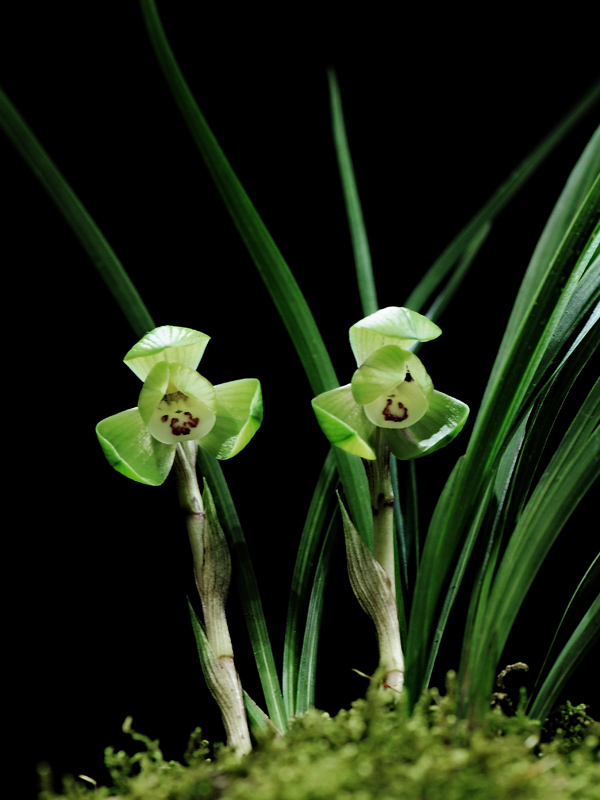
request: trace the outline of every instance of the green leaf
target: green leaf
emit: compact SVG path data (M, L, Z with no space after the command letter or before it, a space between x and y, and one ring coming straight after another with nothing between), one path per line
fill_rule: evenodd
M318 394L338 386L338 382L334 369L312 314L287 264L230 165L197 105L176 61L165 35L155 3L151 0L141 0L141 7L153 48L170 89L230 215L253 260L290 335L314 393ZM365 491L366 479L361 463L338 451L335 456L355 525L367 544L372 538L372 522L368 495Z
M96 431L102 449L107 459L113 468L127 477L141 483L156 486L162 484L170 472L175 455L175 447L158 442L149 432L137 408L133 408L109 417L98 423Z
M283 732L278 730L273 724L267 715L249 695L244 689L244 699L245 707L252 734L256 737L257 734L272 734L283 735Z
M153 366L160 361L177 362L191 369L196 370L206 347L211 338L205 334L191 329L172 326L162 326L149 332L126 354L124 361L142 381L145 381Z
M99 272L102 278L137 335L141 336L154 327L154 323L140 296L116 255L82 203L66 181L24 120L0 87L0 125L64 217Z
M539 689L535 688L528 713L533 718L543 720L547 717L561 690L578 665L598 640L600 636L600 596L597 591L600 584L600 555L597 555L571 599L549 650L544 666L550 665L546 675L544 667L540 673L545 677ZM570 628L574 631L562 648L557 648L560 635Z
M328 584L329 573L335 542L334 530L337 518L337 509L333 509L329 521L316 569L308 607L297 685L296 708L296 714L302 714L314 707L318 648L325 595Z
M483 226L489 225L508 204L567 135L597 104L600 98L600 83L596 82L588 93L522 161L462 230L457 235L436 260L405 301L405 306L421 311L446 278L459 259L478 237ZM551 218L547 231L548 243L545 254L540 253L540 261L546 263L548 255L556 250L564 232L555 225L555 219ZM593 178L598 172L597 152L581 163L581 174L574 176L574 184L579 184L586 173ZM573 200L566 203L577 209L589 187L589 182L582 194L572 193ZM511 329L513 319L520 319L522 311L516 304L514 315L509 324ZM514 331L507 332L506 341L511 341ZM535 277L531 274L531 287L536 286Z
M441 317L462 285L479 252L491 230L491 223L487 222L473 232L472 238L468 242L453 271L448 280L435 297L425 312L425 316L435 322ZM414 352L418 352L419 344L414 348Z
M430 654L437 649L442 632L437 628L434 632L434 640L432 644L424 634L425 627L430 617L434 615L436 609L437 597L433 590L429 596L425 593L419 598L420 602L415 602L414 595L408 627L408 640L405 648L406 656L406 676L405 685L411 707L417 702L427 684L427 676L431 673ZM460 471L464 468L465 459L463 455L457 462L447 481L435 507L430 527L431 536L425 541L430 551L436 545L436 550L430 555L430 561L425 564L425 569L438 563L443 563L446 556L442 549L445 540L434 532L445 523L458 491ZM417 585L419 585L420 572L417 572Z
M350 342L358 367L376 350L386 345L395 345L403 349L408 349L418 341L429 341L441 335L442 331L437 325L421 315L407 308L395 307L387 307L376 312L358 322L350 328Z
M512 343L518 332L529 306L533 303L546 274L549 265L554 259L589 193L600 171L600 126L592 137L571 173L559 198L555 205L537 245L518 293L498 354L495 367L490 378L490 384L495 376L495 372L504 361ZM596 94L600 88L600 84L596 89Z
M516 330L512 340L504 338L485 392L480 413L475 423L473 445L482 434L492 445L488 450L488 461L494 460L498 449L522 407L543 380L557 353L580 320L565 314L590 264L590 248L598 245L598 210L600 206L600 175L595 181L578 212L571 221L557 251L547 264L543 276L536 262L533 270L537 277L535 288L530 292L527 273L515 304L520 308L525 307L520 295L530 298L522 320L510 322L507 330ZM593 286L588 286L588 303L594 304Z
M600 629L600 596L598 596L593 603L554 662L550 671L540 690L535 702L528 713L531 718L543 720L549 713L560 692L577 667L597 642L599 637Z
M499 568L490 602L490 612L494 614L498 631L497 641L501 643L543 558L580 499L600 475L600 381L598 381L578 411L544 473L518 521Z
M367 418L362 407L355 402L350 384L316 396L312 401L312 405L319 424L324 434L332 444L353 455L372 460L376 459L373 439L375 428Z
M485 557L479 568L480 576L473 592L465 633L461 671L462 692L465 709L467 702L483 710L499 657L496 645L490 646L489 632L492 628L498 634L497 618L498 609L490 606L490 597L500 548L506 544L502 540L504 530L515 535L527 504L532 496L532 482L539 469L539 465L553 427L568 416L572 402L569 393L600 342L598 320L600 309L597 309L579 332L575 341L564 356L528 411L504 453L495 477L494 520L491 532L484 531L487 541ZM522 599L515 598L513 613L516 617ZM516 448L518 435L523 443ZM513 466L519 454L517 470ZM487 676L478 682L477 675ZM537 530L537 523L531 523ZM532 567L539 569L539 563ZM500 636L507 635L502 630Z
M203 437L199 445L217 459L223 460L231 458L242 450L250 441L262 423L263 415L263 408L260 382L256 379L243 379L214 386L216 397L216 422L210 433Z
M358 287L364 315L372 314L379 308L372 268L370 251L347 138L339 89L335 71L330 69L328 73L333 134L340 176L343 190L355 261Z
M465 668L468 679L468 694L470 703L476 715L483 712L496 667L513 624L527 592L552 545L579 501L600 475L600 379L594 386L575 416L518 519L499 565L474 637L478 644Z
M311 621L307 620L307 609L311 593L310 582L314 572L313 568L323 542L327 525L333 513L337 512L337 501L335 493L339 479L336 471L334 454L332 448L328 453L315 488L307 516L304 525L293 574L289 600L285 633L282 680L284 699L289 718L301 712L302 704L311 704L311 700L306 682L301 689L300 667L302 628ZM312 671L310 649L306 644L303 649L303 675Z
M412 647L422 661L412 668L423 677L436 634L436 625L444 594L448 591L457 560L481 503L481 496L494 478L502 453L517 427L555 368L553 360L561 350L566 350L579 325L583 324L595 291L593 282L587 286L584 295L578 298L579 316L565 325L565 312L579 291L590 265L588 253L597 223L600 198L598 183L583 194L585 201L570 221L557 251L539 272L533 294L521 306L522 316L513 327L513 335L506 338L506 346L499 355L487 388L467 451L465 463L449 506L435 534L427 537L413 600L413 609L421 608L419 626L409 625L409 634L426 641ZM490 688L489 681L473 690L481 705ZM589 187L589 177L580 172L580 177ZM526 285L519 291L527 295L530 287Z
M412 594L412 581L418 572L420 556L418 512L418 497L414 460L406 461L400 469L397 460L391 453L390 460L390 474L392 486L394 490L394 523L399 572L396 582L397 592L403 595L398 601L402 641L407 642L407 622Z
M334 370L311 313L287 264L215 139L182 74L164 33L154 0L142 0L141 6L151 42L170 89L231 216L275 303L293 341L315 394L337 385Z

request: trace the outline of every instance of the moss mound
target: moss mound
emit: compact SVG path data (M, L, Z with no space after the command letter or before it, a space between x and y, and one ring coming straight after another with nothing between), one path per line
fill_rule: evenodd
M295 721L288 735L282 738L260 735L254 752L240 761L227 748L217 747L211 755L198 730L192 738L184 764L164 761L157 743L131 731L133 738L143 743L144 749L133 756L107 749L106 759L113 781L113 787L96 787L79 779L66 779L62 794L55 794L47 784L39 800L98 800L111 797L126 800L389 800L400 798L420 800L566 800L600 800L600 724L588 717L583 706L564 706L550 721L547 732L520 713L508 718L498 710L491 712L483 726L472 732L453 714L454 702L433 691L424 698L415 714L408 719L402 702L392 705L384 692L374 692L333 717L314 710ZM551 742L543 742L548 735L554 736Z

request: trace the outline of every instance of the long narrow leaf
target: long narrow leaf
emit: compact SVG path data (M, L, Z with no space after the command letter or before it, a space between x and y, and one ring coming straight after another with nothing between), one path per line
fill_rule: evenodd
M592 390L573 421L521 516L507 549L494 584L494 597L490 599L490 613L494 613L499 639L504 631L508 631L510 623L520 605L514 598L525 594L541 561L575 507L579 499L600 475L600 380Z
M561 318L586 271L585 256L597 221L598 201L596 184L587 194L586 199L571 219L558 251L546 266L544 278L528 308L526 315L488 386L485 399L476 422L454 497L435 536L427 537L413 602L409 635L418 639L414 644L413 680L418 684L418 675L424 676L430 652L436 634L435 627L443 595L449 585L458 554L480 502L480 494L497 468L499 458L516 425L526 412L527 406L552 369L552 361L545 358L547 348L565 347L574 329L569 330L562 341L556 340Z
M475 714L483 710L493 682L493 675L515 618L542 562L577 504L600 474L600 381L598 381L579 410L522 513L503 555L479 629L475 634L478 644L474 650L467 672L470 677L469 701Z
M504 335L490 380L490 386L494 381L496 372L505 361L506 353L515 337L528 308L537 292L548 264L552 260L581 205L600 172L600 126L592 137L570 175L553 210L536 247L523 280Z
M338 508L331 510L329 522L320 555L311 592L301 656L299 676L297 684L296 709L297 714L305 713L309 708L314 707L318 641L320 632L325 593L331 560L335 542L334 531L338 517Z
M292 579L285 634L282 681L284 699L289 718L298 713L296 705L301 654L301 630L306 621L310 590L310 582L314 575L313 565L316 561L325 536L326 526L333 510L337 508L336 489L338 481L333 454L330 450L319 477L304 526Z
M290 270L243 187L237 178L196 103L175 59L165 35L153 0L141 0L141 6L153 48L173 95L237 229L251 256L291 337L314 393L318 394L338 386L337 378L316 323ZM366 477L360 460L336 448L335 457L354 523L367 544L372 545L372 519L368 496Z
M577 665L600 637L600 596L599 592L600 580L600 553L589 568L576 590L567 607L549 650L540 674L543 679L538 689L536 684L530 705L529 714L534 718L544 720L548 714L564 684ZM572 634L562 648L559 645L561 636L565 630L573 629ZM549 670L545 670L546 664L551 664Z
M436 260L408 297L404 305L418 312L425 307L481 227L492 220L503 210L561 141L600 100L600 83L597 83L589 92L565 117L550 133L518 166L479 211L459 233ZM592 170L595 162L590 162Z
M430 650L434 648L437 650L437 644L428 642L422 634L421 625L424 607L415 608L415 597L413 603L408 630L408 640L406 648L406 663L405 686L408 692L411 704L416 703L422 692L424 681L424 677L428 668ZM433 528L444 520L450 509L454 500L460 473L464 467L464 456L456 464L445 486L436 506L431 524ZM425 597L424 602L429 603L431 598ZM431 611L433 616L435 605Z
M336 387L338 383L334 370L312 315L289 268L267 229L216 140L197 104L181 72L165 35L155 3L151 0L141 0L141 6L152 45L173 96L230 214L232 219L267 287L295 346L313 390L317 394Z
M363 313L366 317L379 309L375 284L373 275L371 257L350 151L347 139L340 92L335 72L330 69L328 73L332 119L333 135L353 248L357 280Z
M488 222L479 229L475 231L473 237L467 244L464 251L458 260L454 271L446 284L433 300L425 314L430 320L437 322L460 288L468 272L491 230L491 224Z
M404 518L401 507L397 489L398 485L398 467L396 458L392 455L390 457L390 477L392 486L395 487L394 496L394 528L397 542L396 549L398 560L398 570L400 582L404 597L408 596L410 589L409 567L410 551L410 542L407 537L407 533Z
M569 393L600 342L600 309L596 309L565 355L523 419L520 427L525 431L517 470L502 475L502 464L496 476L496 516L502 520L503 527L512 531L511 544L518 533L525 505L532 495L532 482L555 422L564 417L572 405ZM465 629L461 673L463 707L473 702L474 695L481 693L477 701L480 707L485 703L499 655L497 647L501 645L512 622L508 623L506 631L499 631L497 619L498 609L489 603L500 539L496 536L495 555L489 563L482 562L479 568L481 576L472 593L471 605ZM524 596L522 592L514 602L512 612L514 620ZM472 685L474 674L487 676L475 690ZM532 568L536 570L540 564L533 561ZM487 545L488 551L492 544L491 540Z
M532 718L543 720L551 709L565 683L593 646L597 643L600 637L600 596L598 596L584 617L555 661L549 674L541 688L529 713Z
M480 447L484 442L487 463L493 462L505 436L513 424L524 404L539 385L555 354L572 329L564 329L563 342L554 335L564 324L567 307L587 269L589 247L597 225L600 206L600 176L596 180L579 211L571 223L558 251L547 265L545 275L530 302L528 310L510 347L505 351L501 366L495 368L487 388L479 415L476 421L470 447ZM577 320L572 320L572 326L577 325Z
M64 217L97 269L137 336L141 337L155 326L145 305L118 258L86 209L24 120L0 87L0 125Z

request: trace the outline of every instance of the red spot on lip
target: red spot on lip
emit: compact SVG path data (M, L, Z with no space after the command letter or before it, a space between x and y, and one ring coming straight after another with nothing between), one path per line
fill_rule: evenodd
M172 419L170 424L171 432L176 436L184 435L189 435L192 429L196 427L199 423L199 418L193 418L190 412L184 412L184 416L188 417L188 419L183 421L182 425L178 425L180 419L176 417Z
M161 418L161 422L165 423L168 419L168 415L163 415Z
M396 415L390 410L390 406L392 403L392 399L388 398L386 405L382 412L383 417L386 421L399 422L408 419L408 410L402 403L398 402L398 406L400 410L400 415Z

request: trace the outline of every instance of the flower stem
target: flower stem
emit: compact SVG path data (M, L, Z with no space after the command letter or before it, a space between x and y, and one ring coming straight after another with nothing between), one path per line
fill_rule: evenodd
M396 602L394 536L394 495L390 470L390 451L383 438L381 430L377 430L376 460L364 460L368 480L373 518L373 531L374 557L383 569L389 582L390 594L386 593L390 606L387 613L388 619L393 619L395 624L378 633L380 657L380 665L386 672L383 683L395 689L402 688L404 673L404 663L398 623L398 611Z
M186 515L186 522L193 560L195 580L202 606L206 634L201 636L203 653L201 659L204 676L211 693L219 705L227 737L228 746L233 747L240 755L251 751L251 745L241 683L234 664L233 649L226 618L225 607L231 576L231 561L226 541L217 517L212 496L206 487L204 501L197 481L196 468L197 443L193 442L178 445L174 464L179 502Z
M374 556L385 571L390 581L392 592L395 593L395 569L393 523L394 496L390 472L390 451L383 439L380 429L377 433L377 460L364 460L368 480L373 518L373 532Z
M202 579L203 549L203 537L205 522L204 506L195 471L197 446L193 448L178 444L174 465L179 503L186 515L185 519L193 558L195 580L198 591L202 597L201 583Z

